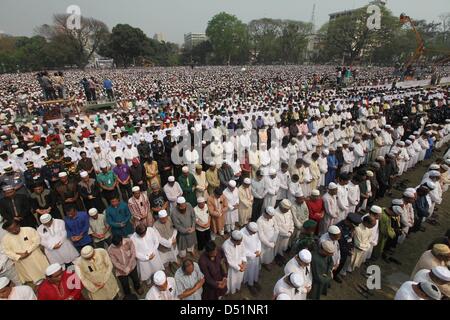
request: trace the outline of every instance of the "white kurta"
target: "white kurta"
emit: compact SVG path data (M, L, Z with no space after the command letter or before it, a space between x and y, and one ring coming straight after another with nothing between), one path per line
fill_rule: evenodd
M140 276L141 281L146 281L150 280L154 273L160 270L164 270L164 266L161 259L158 249L159 245L165 242L171 242L161 237L158 231L151 227L149 227L144 237L141 237L135 233L130 237L130 238L135 246L136 253L136 257L138 261L138 268ZM171 246L171 244L165 243L164 246L167 247ZM150 261L149 257L154 254L154 256Z
M225 225L232 230L234 230L235 223L239 221L238 207L235 208L236 205L239 205L239 193L237 188L236 188L232 191L228 188L223 191L223 194L227 200L228 204L228 208L226 217L225 221Z
M287 213L282 213L278 207L275 214L273 219L277 229L278 229L279 233L275 249L275 254L283 255L286 250L287 250L289 243L290 238L294 231L294 224L291 211L285 212Z
M257 221L258 228L258 232L261 243L262 254L261 255L261 263L265 264L269 264L273 262L275 255L275 247L278 237L278 230L274 222L273 218L268 220L262 215Z
M336 221L336 223L341 222L339 221L345 220L349 212L349 205L350 207L348 196L348 189L347 185L341 186L343 185L338 185L337 197L337 206L338 204L339 215Z
M291 299L292 300L303 300L301 290L297 290L293 287L288 285L285 280L286 276L285 276L276 282L274 289L274 297L276 297L283 293L288 295Z
M297 300L305 300L307 299L307 295L310 290L312 286L312 274L310 266L304 267L300 266L297 261L297 257L294 257L287 263L284 269L285 276L286 275L288 275L292 273L296 273L300 275L302 277L303 281L303 285L300 289L300 293L299 298L301 298Z
M148 292L145 298L145 300L179 300L178 298L178 294L176 291L176 286L175 279L171 277L167 278L168 285L167 289L165 291L161 291L157 286L152 286Z
M21 301L30 300L37 300L37 298L32 288L28 286L24 285L22 286L17 286L13 287L11 292L7 299L0 299L1 300L23 300Z
M229 239L223 243L222 248L224 252L229 267L228 270L227 287L228 285L228 294L233 294L240 290L244 277L244 272L241 272L239 265L243 263L247 263L246 252L244 245L241 243L240 245L236 245Z
M280 182L278 176L273 179L269 176L267 176L263 178L265 179L264 184L266 189L266 193L263 204L263 208L271 207L275 207L279 190L280 188Z
M61 264L67 264L73 262L79 255L78 251L76 250L71 241L68 240L64 221L59 219L53 219L50 227L43 226L43 224L39 226L37 230L40 236L41 240L41 244L45 249L45 253L51 265L52 264L56 263ZM62 244L60 248L54 249L56 244Z
M261 252L261 242L258 233L252 234L251 236L246 227L242 229L243 237L243 244L245 249L247 260L247 268L244 274L244 283L245 283L251 286L258 282L261 265L261 257L256 257L256 252Z
M406 281L406 282L402 284L398 291L396 292L394 300L423 300L425 299L419 297L413 290L412 285L417 283L411 281Z
M325 213L320 225L320 234L323 234L327 232L329 227L336 224L338 220L339 216L339 210L337 202L337 198L336 195L330 195L328 192L323 195L324 209Z

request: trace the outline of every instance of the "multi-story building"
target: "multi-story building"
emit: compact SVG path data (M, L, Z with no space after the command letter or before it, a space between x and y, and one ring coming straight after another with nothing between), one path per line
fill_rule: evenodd
M199 44L207 40L207 37L205 33L189 33L184 35L184 47L186 50L190 50Z

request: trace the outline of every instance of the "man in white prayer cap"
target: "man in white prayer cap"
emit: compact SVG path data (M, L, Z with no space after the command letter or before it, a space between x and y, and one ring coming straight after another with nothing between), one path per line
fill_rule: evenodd
M223 191L223 195L227 198L228 206L227 214L225 220L225 232L229 233L235 229L236 224L239 220L238 207L239 209L239 192L236 186L236 181L232 180L228 182L228 187Z
M294 272L289 274L282 277L275 285L273 293L275 299L280 295L284 293L288 295L292 300L304 300L302 293L302 288L304 284L304 279L297 273Z
M72 243L67 237L65 222L59 219L53 219L50 214L45 214L40 217L41 224L37 230L41 240L41 244L44 248L46 256L51 264L57 263L60 264L71 264L79 255L78 251L75 248Z
M251 185L252 182L250 178L245 178L242 185L238 188L239 200L239 206L238 210L239 218L239 225L242 226L246 225L250 221L252 213L253 203L254 195L253 197Z
M407 281L403 283L396 293L394 299L395 300L440 300L442 296L440 291L438 287L434 284L430 282L426 281L421 282L417 283L412 281Z
M326 233L329 227L337 223L339 218L339 209L337 201L337 197L338 187L336 183L332 182L328 186L327 192L323 195L322 199L324 204L324 216L320 223L319 228L319 233L322 234Z
M279 261L283 264L285 263L284 258L285 252L287 251L290 239L293 234L294 230L294 224L292 214L290 210L292 205L290 201L286 199L284 199L279 206L275 211L274 220L275 225L279 232L277 242L275 248L275 255L279 257Z
M261 262L264 268L270 271L271 270L270 265L273 261L275 257L275 246L277 242L279 232L277 227L275 224L273 217L275 214L275 209L272 207L267 207L264 214L258 218L257 222L258 228L258 232L261 243Z
M26 285L15 286L13 282L9 278L5 277L0 277L0 300L37 300L36 296L32 288Z
M169 266L175 271L178 267L178 252L177 243L176 243L178 231L174 228L172 220L169 216L166 210L161 210L158 214L158 220L154 222L153 228L157 230L162 238L166 240L160 243L158 250L163 264L169 263Z
M167 277L164 271L159 270L153 275L153 279L154 285L150 289L146 295L145 300L179 300L177 292L176 287L175 279L171 277Z
M307 249L303 249L287 263L284 269L284 274L288 275L292 273L296 273L300 275L303 279L303 283L300 294L301 296L299 300L306 300L308 294L312 288L312 275L310 265L312 258L311 252Z
M241 231L243 235L243 244L245 248L247 260L247 268L244 274L244 282L248 287L250 292L255 295L261 288L258 282L261 265L261 242L259 238L258 231L258 225L254 222L249 222Z
M181 187L177 181L176 180L174 176L169 176L167 184L163 185L163 190L169 202L170 206L170 211L172 211L176 205L176 203L177 199L183 195L183 191Z
M271 168L269 170L269 175L265 176L264 179L265 195L263 204L262 208L273 207L275 207L280 187L280 182L275 169Z
M244 278L244 274L247 268L247 259L245 247L242 243L243 239L243 235L241 231L237 230L234 230L231 235L231 237L224 242L222 248L226 258L228 265L228 275L227 280L228 294L233 294L239 291L241 287Z
M422 269L417 272L414 277L413 281L417 283L427 281L432 283L436 285L440 290L442 295L448 299L450 296L450 271L447 267L441 266L434 266L431 270L427 269Z
M119 287L116 279L113 273L113 264L106 250L100 248L96 249L89 245L82 248L81 253L81 257L76 260L74 264L76 273L86 289L87 289L90 300L113 300L119 292Z

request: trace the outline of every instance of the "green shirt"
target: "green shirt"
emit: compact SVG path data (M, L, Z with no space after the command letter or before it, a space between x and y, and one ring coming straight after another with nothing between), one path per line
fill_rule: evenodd
M116 178L115 174L114 174L111 170L106 173L104 173L102 172L97 175L97 181L107 187L110 188L115 184Z

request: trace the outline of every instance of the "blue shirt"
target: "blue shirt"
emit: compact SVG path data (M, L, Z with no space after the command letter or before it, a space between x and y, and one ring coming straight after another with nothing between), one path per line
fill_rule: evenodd
M93 241L88 233L89 229L89 215L85 212L77 212L77 215L73 219L69 217L65 217L64 219L66 227L67 235L69 239L74 236L78 236L83 232L83 237L79 241L73 242L74 246L81 247L87 245Z
M113 85L111 80L107 79L108 80L104 80L103 85L105 89L112 89L112 87Z

